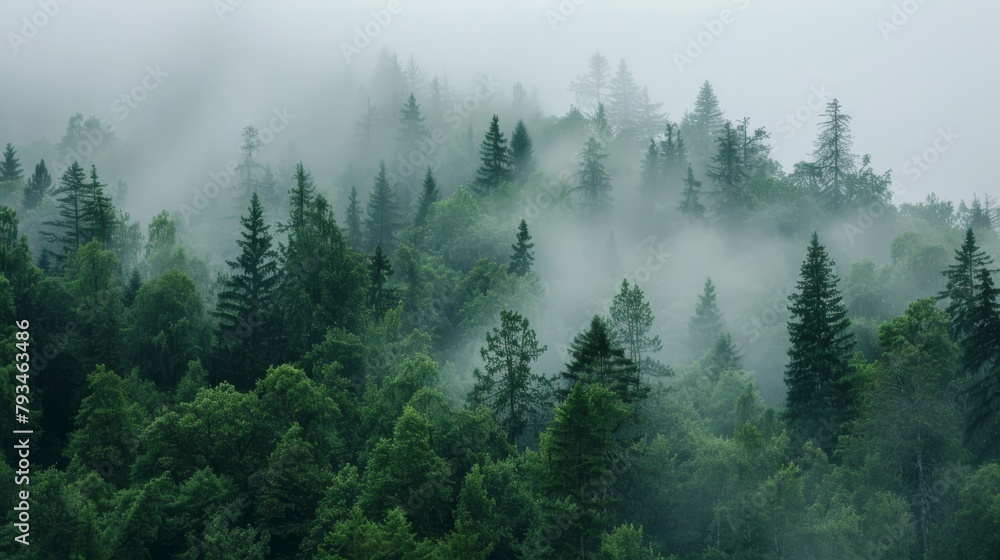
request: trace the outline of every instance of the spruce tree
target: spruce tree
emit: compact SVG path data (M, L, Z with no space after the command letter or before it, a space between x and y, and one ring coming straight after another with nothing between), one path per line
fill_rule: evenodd
M723 325L722 314L717 305L715 287L709 277L704 284L703 291L696 304L695 311L688 324L693 348L696 355L701 355L713 345L717 339L723 332Z
M977 270L976 289L973 305L968 318L970 329L968 336L963 339L960 345L963 351L962 363L964 371L976 374L994 362L1000 361L1000 302L998 302L998 292L989 269L983 266Z
M381 316L396 304L395 291L387 286L388 283L394 272L388 258L383 252L381 245L377 245L374 254L371 258L368 295L370 308L374 311L377 317Z
M508 268L508 272L517 276L524 276L530 271L534 261L534 254L531 250L534 246L531 239L526 222L523 218L518 227L516 242L512 247L512 251Z
M8 143L5 148L3 161L0 165L0 182L11 181L19 181L23 178L21 165L12 144Z
M581 213L586 219L601 221L609 217L612 208L611 185L610 177L606 172L602 161L608 157L601 144L596 141L594 137L590 137L584 148L580 169L576 173L578 185L574 190L577 194Z
M31 210L37 208L41 203L45 195L52 184L52 179L43 160L41 160L35 167L34 173L28 179L24 191L24 195L23 204L25 209Z
M838 100L834 99L828 105L822 116L826 118L820 125L820 131L815 143L813 155L813 165L818 175L820 192L828 207L834 210L841 209L853 199L853 193L849 192L849 178L857 169L857 158L851 151L853 144L849 126L851 117L843 113Z
M483 371L474 370L476 381L469 400L473 403L487 405L492 411L500 427L506 434L508 443L514 444L546 408L550 393L548 381L544 377L531 373L531 364L548 349L538 344L535 333L530 327L528 320L516 312L505 310L500 313L500 325L487 334L485 347L481 348L480 353L484 363Z
M716 381L723 372L727 370L733 369L737 370L741 368L740 356L736 347L733 343L731 335L727 332L718 336L715 344L709 354L709 370L714 377Z
M85 195L82 205L82 212L87 240L96 239L107 248L112 241L117 224L115 211L111 199L104 192L105 184L100 183L95 165L91 167L90 182L85 185Z
M687 162L686 146L685 145L679 129L675 123L667 122L665 126L666 130L664 137L659 143L659 161L661 165L661 176L668 180L680 179L686 165L690 166Z
M613 299L610 310L610 325L615 343L624 349L629 360L636 365L638 377L648 373L650 369L646 363L650 360L649 354L662 350L662 342L658 335L649 336L654 317L649 303L638 285L634 284L630 287L627 280L623 280L620 291Z
M397 149L400 155L404 160L408 160L409 156L417 147L417 143L421 140L427 137L427 131L420 108L413 93L411 92L401 111L400 122L400 129L397 138Z
M355 250L361 250L364 242L364 235L362 227L362 221L361 210L356 187L352 186L348 204L345 210L345 234L348 245Z
M746 175L744 163L742 159L742 143L738 133L728 120L716 137L716 152L706 174L715 184L717 188L715 193L717 197L716 210L718 215L727 218L735 218L744 214L750 207L752 200L745 186Z
M683 199L678 209L685 215L696 221L704 219L707 209L700 201L699 195L702 183L695 178L692 167L688 164L687 175L684 180L684 189L682 193Z
M512 162L506 139L500 129L498 115L493 115L489 128L481 145L480 150L481 164L477 172L476 181L482 191L487 192L503 183L510 181L512 177Z
M422 186L421 194L414 219L414 227L425 227L432 205L439 200L439 193L434 176L430 167L428 166Z
M390 252L395 248L395 243L399 222L398 212L394 194L387 177L384 161L380 161L378 174L375 179L374 186L368 202L365 224L367 239L367 245L370 251L374 252L376 246L381 246Z
M242 391L251 388L256 380L263 375L276 353L279 329L277 324L276 295L279 280L277 254L272 245L272 239L257 193L252 193L248 213L240 218L243 230L237 242L241 252L235 261L226 261L231 273L222 277L216 307L212 314L217 319L216 342L217 373Z
M560 377L567 383L557 391L559 395L564 397L578 384L588 385L598 383L614 391L623 402L632 403L645 397L648 393L648 387L643 386L639 377L639 368L628 356L623 348L616 343L610 327L605 319L595 315L588 329L574 338L570 348L571 361L566 366Z
M518 120L511 138L511 155L513 171L513 179L520 184L523 184L534 171L536 166L533 150L533 144L523 120Z
M662 172L663 166L660 160L660 155L656 140L650 139L646 154L641 164L640 178L640 187L644 192L649 194L656 193L661 189L663 181Z
M634 80L632 73L625 60L621 59L614 77L610 83L610 93L607 104L608 118L611 124L612 130L615 135L625 135L630 137L636 133L639 126L640 102L640 90Z
M55 244L58 248L54 252L57 258L62 259L70 252L74 251L86 241L86 223L84 213L84 207L86 200L86 177L84 169L79 163L74 161L64 173L60 179L60 185L53 194L57 197L58 209L58 218L53 221L43 222L47 226L51 226L58 231L43 231L43 235L49 243Z
M716 151L716 137L723 127L724 123L723 114L720 108L718 100L710 83L706 80L700 89L695 102L695 107L692 112L685 114L682 124L682 132L687 142L692 163L701 173Z
M955 262L943 273L947 278L946 288L938 295L938 300L947 300L946 311L949 317L949 330L952 337L961 344L974 332L975 325L973 321L979 288L978 280L981 270L989 268L993 263L993 259L979 249L973 229L968 227L963 245L955 251Z
M834 264L814 232L806 258L802 265L796 293L790 296L788 332L790 336L789 362L786 367L787 404L783 415L788 421L794 440L800 444L817 437L821 448L829 452L836 443L836 435L843 433L852 405L852 392L848 380L850 370L849 361L854 342L847 313L837 286L838 280L834 272ZM821 437L833 431L833 437Z
M290 220L287 226L292 232L302 231L306 224L306 220L307 212L310 206L315 193L315 189L310 175L305 169L301 161L296 164L294 177L295 181L295 186L289 191L291 211Z

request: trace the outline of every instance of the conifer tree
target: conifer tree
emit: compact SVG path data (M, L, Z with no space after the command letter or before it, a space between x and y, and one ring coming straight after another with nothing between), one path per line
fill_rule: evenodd
M348 204L345 211L345 234L348 245L355 250L361 250L364 242L364 234L362 228L362 223L361 210L356 187L352 186Z
M498 423L507 435L508 442L514 444L544 409L549 399L549 383L543 376L532 374L531 365L548 347L538 345L535 333L530 327L528 320L515 311L503 310L500 316L500 325L487 334L485 347L481 348L480 353L484 363L483 371L475 370L476 383L470 395L470 402L487 405L493 412Z
M4 152L3 161L0 165L0 182L11 181L19 181L23 178L21 164L16 156L16 152L11 144L7 143Z
M571 84L569 89L574 93L577 104L589 118L598 113L600 107L606 100L610 88L611 68L607 59L600 52L596 52L588 58L588 73L584 75L579 75Z
M640 178L640 188L647 193L655 193L662 185L662 174L663 166L660 160L660 154L655 139L650 139L646 154L641 165Z
M249 389L272 362L278 342L277 316L275 312L277 287L279 283L277 254L272 245L272 240L257 193L252 193L248 213L240 218L243 230L237 242L241 252L235 261L226 261L231 273L222 277L216 307L212 314L217 320L216 343L217 371L223 378L242 390Z
M601 144L596 141L594 137L590 137L585 146L582 156L581 166L577 173L578 185L574 190L578 196L580 210L585 218L596 220L604 220L610 215L612 207L611 186L610 176L605 171L603 160L608 157Z
M697 355L702 354L711 347L723 332L723 325L722 314L717 305L715 287L709 277L704 284L703 291L696 304L695 311L688 324L694 350Z
M493 115L489 128L481 145L480 150L481 164L477 172L476 181L482 191L487 192L503 183L512 180L512 161L510 152L503 134L500 130L498 116Z
M989 269L983 266L976 271L976 292L968 321L971 332L961 341L963 370L976 374L994 362L1000 361L1000 301L998 301L998 292Z
M400 129L397 138L397 148L401 156L405 161L416 147L418 142L427 136L427 131L424 122L425 118L422 116L420 108L413 93L411 92L401 111L400 122Z
M25 209L31 210L37 208L41 203L45 194L47 193L52 184L52 179L43 160L41 160L35 167L34 173L29 177L25 186L23 204Z
M684 180L684 189L682 193L683 198L679 210L685 215L696 221L702 220L705 216L707 209L700 201L699 195L702 183L695 178L692 167L688 164L687 175Z
M396 303L395 292L386 285L394 272L393 268L382 250L381 245L377 245L374 254L371 258L369 286L369 305L379 318Z
M534 171L536 166L533 150L533 144L523 120L518 120L511 138L511 156L513 171L513 179L522 185Z
M54 192L58 202L58 218L53 221L48 221L43 224L55 228L56 232L42 232L49 243L55 244L59 248L54 252L58 259L63 259L67 253L74 251L86 241L86 222L84 214L86 199L86 177L83 167L77 162L73 162L60 179L60 185Z
M512 252L508 269L509 273L519 276L524 276L530 271L534 261L534 254L531 250L534 246L531 239L526 222L523 218L519 224L516 242L512 247Z
M627 280L623 280L620 291L613 299L610 310L610 325L615 343L624 349L629 360L636 365L638 377L648 372L649 366L644 368L645 362L649 360L649 354L662 350L662 342L658 335L649 336L654 317L649 303L638 285L634 284L630 287Z
M610 83L610 93L607 104L608 118L611 124L612 130L615 135L626 135L630 137L636 133L639 125L640 101L640 90L634 80L632 73L625 60L621 58L616 72Z
M733 344L731 335L727 332L718 336L715 344L709 354L709 368L711 372L716 378L723 372L730 369L740 369L741 365L739 353L735 345Z
M724 123L723 114L720 108L718 100L710 83L706 80L702 85L696 98L694 110L684 116L682 123L682 131L688 145L691 163L701 172L710 161L716 150L716 137L723 127Z
M857 157L852 153L853 141L849 128L851 117L843 113L839 100L835 99L828 103L824 114L825 120L820 123L820 131L815 143L813 155L813 164L818 176L820 193L824 198L829 208L836 210L844 207L853 198L853 193L849 192L849 178L857 169Z
M310 175L305 169L301 161L296 164L296 168L294 177L295 181L295 186L289 191L291 211L290 221L287 227L293 232L297 232L302 231L306 224L307 211L310 206L315 193L315 189Z
M603 102L598 105L597 111L592 119L592 126L593 132L599 139L606 140L612 137L612 133L611 125L608 120L605 104Z
M439 200L439 193L434 176L430 167L428 166L422 186L421 194L414 219L414 227L425 227L432 205Z
M717 150L707 171L707 175L715 184L717 188L715 193L717 197L716 210L718 215L729 218L735 218L745 213L750 207L752 200L745 188L746 171L742 157L742 143L739 135L728 120L716 137Z
M686 146L677 125L671 122L667 122L665 126L666 130L664 137L659 143L659 161L661 165L661 176L668 180L679 179L683 173L685 165L691 166L687 162Z
M972 228L968 228L962 246L955 251L955 262L943 273L947 279L946 287L938 296L938 300L947 300L946 311L949 317L949 330L952 337L962 345L964 340L971 336L975 328L974 318L979 288L978 280L981 270L989 268L994 260L978 247L975 234Z
M627 355L624 349L615 342L613 333L605 319L595 315L588 329L574 338L570 348L571 360L560 375L567 384L557 391L563 398L578 384L590 384L599 383L615 392L623 402L632 403L645 397L648 392L648 387L643 387L640 381L638 367Z
M849 329L850 323L837 286L838 280L834 272L834 264L814 232L806 258L802 265L796 293L791 295L789 309L791 316L788 325L791 346L788 352L790 358L785 371L787 401L784 416L788 420L794 440L800 444L833 430L835 436L842 432L852 406L852 391L847 379L850 372L849 359L855 342ZM836 444L836 437L819 438L820 447L828 451Z
M399 221L398 210L394 194L388 180L384 161L380 161L378 174L375 179L374 187L368 202L365 223L367 238L367 245L373 253L376 246L381 246L390 252L394 248Z
M116 225L116 215L111 200L104 192L105 185L100 182L95 166L91 167L90 182L85 185L85 195L82 206L82 213L87 239L97 239L105 248L109 246L113 238Z

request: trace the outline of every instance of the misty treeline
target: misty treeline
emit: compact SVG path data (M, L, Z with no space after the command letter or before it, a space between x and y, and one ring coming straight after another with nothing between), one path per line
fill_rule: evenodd
M143 194L114 177L124 145L95 118L72 117L62 140L7 148L0 166L0 328L7 357L14 357L14 320L30 320L34 441L30 547L13 544L12 506L3 510L3 557L51 559L685 559L995 559L1000 551L1000 469L997 443L1000 390L1000 318L992 257L1000 248L997 210L988 196L957 205L931 194L924 203L893 205L893 179L853 148L848 101L830 100L819 120L814 151L789 171L771 158L770 132L745 118L728 119L707 81L682 119L668 120L627 68L595 53L571 88L578 102L563 116L543 115L528 88L515 83L509 97L491 94L492 78L482 78L464 98L442 77L427 79L417 64L384 52L359 113L351 165L327 178L312 175L309 164L263 151L271 136L252 126L232 134L241 154L225 189L138 223L126 212ZM4 446L0 496L13 498L14 449ZM14 367L7 359L0 401L13 404Z

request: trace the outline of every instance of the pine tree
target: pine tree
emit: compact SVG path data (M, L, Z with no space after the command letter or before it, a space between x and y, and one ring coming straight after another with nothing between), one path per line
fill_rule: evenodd
M688 324L693 348L696 354L700 355L710 348L723 332L723 325L722 314L717 305L715 287L709 277L704 284L703 292L696 303L695 312Z
M439 200L439 193L434 176L430 167L428 167L422 186L421 195L418 202L418 205L414 220L414 227L424 227L430 214L431 206Z
M367 207L367 215L365 221L365 227L367 231L367 245L373 253L376 246L383 246L389 253L393 250L399 225L399 217L394 194L387 177L384 161L380 161L379 170Z
M389 260L382 251L381 245L377 245L374 254L371 258L369 288L369 305L379 318L396 304L395 291L387 286L389 280L392 276L394 271Z
M663 138L659 144L659 159L661 166L661 176L668 180L680 179L683 173L685 166L690 166L687 162L687 154L685 144L679 129L675 123L667 122L665 125L666 131Z
M973 320L979 288L977 280L981 270L990 267L993 263L992 258L978 248L973 228L968 228L961 249L955 251L955 263L942 273L947 277L946 288L938 296L938 300L947 300L946 311L950 320L950 334L960 344L972 334L975 327Z
M90 182L85 185L85 196L82 203L82 215L85 227L86 240L95 239L107 248L112 241L117 224L115 210L110 198L104 192L105 184L100 183L96 168L92 166L90 177Z
M253 192L247 215L240 218L243 230L237 242L241 252L235 261L226 261L231 273L222 277L216 307L212 314L217 319L216 344L217 372L226 380L242 390L249 389L271 364L278 341L277 313L275 313L276 295L279 280L277 254L272 247L272 237L265 222L259 196Z
M699 195L702 183L695 179L692 167L688 164L687 175L684 180L684 189L682 194L683 198L679 210L685 215L696 221L704 219L706 212L706 208L700 201Z
M813 155L813 163L819 178L820 195L824 197L828 207L835 210L842 208L853 199L853 193L849 192L849 178L857 169L857 158L851 151L853 144L849 126L851 117L843 113L838 100L835 99L828 103L823 115L827 119L820 123L820 131L815 143Z
M513 179L522 185L534 171L536 166L536 163L533 152L533 144L523 120L518 120L511 138L511 155L513 171Z
M994 362L1000 361L1000 301L998 301L998 291L994 283L991 272L987 267L977 269L976 292L968 320L971 332L961 341L963 371L977 373Z
M709 369L716 381L725 370L735 369L737 370L741 368L739 353L735 345L733 344L731 335L727 332L718 336L715 344L709 354Z
M534 246L531 239L526 222L523 218L518 227L516 242L512 247L512 251L508 268L508 272L517 276L524 276L531 270L534 260L534 254L531 250Z
M699 171L703 170L716 151L716 137L723 127L724 123L723 114L720 108L718 100L710 83L706 80L701 87L697 96L694 110L684 116L682 123L683 134L688 144L691 162Z
M785 371L787 401L784 416L788 420L794 440L800 444L817 437L821 448L829 452L836 443L836 435L843 432L852 404L852 392L847 380L850 371L849 360L854 341L849 329L850 323L837 286L838 280L834 272L834 264L814 232L801 272L796 294L791 295L789 308L791 316L788 325L791 346L788 353L790 359ZM819 437L833 431L833 437Z
M413 94L420 94L424 88L424 73L411 54L407 62L403 65L402 72L406 87L412 97Z
M566 364L565 371L560 374L566 385L557 392L564 397L578 384L589 384L600 383L615 392L623 402L632 403L645 397L649 390L640 383L638 366L628 357L624 349L616 344L610 327L605 319L595 316L592 320L588 329L574 338L570 348L571 363Z
M663 178L662 174L663 166L660 160L660 154L655 140L650 139L646 154L641 165L640 178L640 187L645 193L652 194L661 191L663 183Z
M12 144L8 143L5 148L3 161L0 165L0 182L11 181L20 181L23 177L21 165Z
M649 354L662 351L662 342L658 335L650 336L649 331L651 330L654 317L649 302L645 300L644 293L636 283L630 287L627 280L623 280L620 291L613 299L610 310L610 325L615 343L624 349L628 358L637 368L637 376L641 377L644 373L648 373L649 367L643 367L649 359Z
M346 229L345 234L348 245L355 250L361 250L364 242L364 234L362 228L362 221L360 205L358 198L356 187L352 186L348 204L345 211L345 225Z
M484 371L475 370L476 383L470 395L470 402L487 405L493 412L498 423L507 435L507 441L513 445L545 408L549 398L549 383L543 376L532 374L531 365L548 347L538 345L535 333L530 327L528 320L516 312L505 310L500 313L500 325L486 335L486 346L479 350L484 363Z
M636 134L639 125L640 101L640 91L634 80L632 73L625 60L621 58L615 75L610 84L610 93L607 104L608 118L611 124L613 133L617 136L624 135L630 137Z
M599 53L593 53L588 60L588 73L577 77L571 84L569 88L575 95L577 105L589 116L596 115L600 106L606 99L610 86L611 67L607 59Z
M25 209L31 210L37 208L41 203L52 184L52 179L43 160L41 160L35 167L34 173L27 181L24 192L23 204Z
M400 129L397 138L397 149L399 153L404 160L408 160L409 156L417 147L417 143L421 140L427 138L427 131L420 108L413 93L410 94L402 109L400 119Z
M731 123L727 121L716 137L717 150L707 171L707 175L716 185L717 204L716 208L719 216L734 218L743 214L750 208L752 200L745 187L746 172L742 158L742 143L737 131L733 128Z
M296 164L295 176L294 174L295 184L294 188L289 191L291 211L290 221L287 227L293 232L302 231L306 224L307 211L310 206L315 193L315 189L310 175L305 169L301 161Z
M596 141L594 137L590 137L584 147L581 166L577 173L578 185L574 190L578 195L580 210L585 218L599 221L608 218L612 210L611 183L610 177L606 172L602 161L608 157L601 144Z
M503 183L510 181L512 177L512 163L510 151L507 146L507 142L500 130L498 115L493 115L490 125L480 148L481 164L477 172L476 182L483 191L487 192Z
M57 198L59 210L57 220L44 222L44 225L56 228L59 232L42 232L48 242L58 245L58 250L54 251L57 258L62 259L69 253L80 247L86 240L86 223L84 215L84 208L86 197L85 173L83 167L77 162L73 162L60 179L60 186L55 190L54 194Z

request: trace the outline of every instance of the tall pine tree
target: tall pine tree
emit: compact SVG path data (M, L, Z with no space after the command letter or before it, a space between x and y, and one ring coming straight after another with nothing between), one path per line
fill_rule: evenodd
M301 161L296 164L295 176L294 174L295 183L294 187L289 191L291 211L290 220L288 227L291 231L296 232L303 230L306 225L306 221L307 211L310 206L315 193L315 189L310 175L305 169Z
M947 300L946 311L950 320L950 334L960 344L974 332L973 318L979 289L978 278L981 270L990 267L994 260L978 247L975 234L972 228L968 228L962 245L955 253L955 262L943 273L947 278L946 288L938 295L938 300Z
M0 165L0 182L11 181L19 181L23 178L21 165L12 144L8 143L6 146L3 157L3 161Z
M57 247L53 252L60 260L81 246L87 239L86 222L84 214L86 199L86 177L83 167L77 162L73 162L60 179L60 186L54 191L58 204L58 216L56 220L44 222L45 226L51 226L57 230L42 232L47 241Z
M48 171L44 160L41 160L35 167L34 173L28 179L25 186L23 204L25 209L31 210L37 208L41 203L52 184L52 178Z
M367 215L365 221L368 249L373 252L377 246L383 247L389 253L394 249L399 225L399 216L394 193L389 184L384 161L380 161L378 174L375 179L374 186L367 205Z
M510 181L512 177L512 161L510 151L507 146L507 142L500 129L498 116L494 114L480 149L481 164L477 172L476 179L477 184L483 192L488 192L503 183Z
M511 138L511 157L513 172L513 178L518 184L523 184L534 171L536 166L533 150L533 144L523 120L518 120Z
M857 158L852 152L853 140L849 128L851 117L843 112L839 100L835 99L828 103L824 114L825 120L820 123L820 131L815 143L813 155L813 165L818 177L820 192L828 207L834 210L841 209L852 199L853 193L849 192L850 185L849 178L857 169Z
M692 166L688 164L687 175L684 180L684 189L682 193L683 197L679 209L683 214L696 221L704 219L707 210L700 200L700 191L703 184L695 178L693 171Z
M588 329L574 338L570 348L571 361L566 366L560 377L567 383L557 391L563 398L578 384L587 385L597 383L601 384L615 392L622 401L631 403L645 397L649 389L642 386L639 376L639 368L628 356L625 350L615 342L615 338L606 320L596 315L592 320Z
M516 242L512 247L512 251L508 268L509 273L519 276L524 276L530 271L534 260L534 255L531 250L534 246L531 239L526 222L523 218L519 224Z
M422 186L421 193L418 203L414 219L414 227L421 227L425 226L430 213L431 207L434 203L438 201L440 196L434 176L430 167L428 166Z
M578 197L580 212L586 219L602 221L608 218L612 209L611 183L610 176L606 173L603 162L608 156L601 145L594 137L590 137L584 147L581 165L577 173L578 186L574 189Z
M722 334L724 329L722 314L717 305L717 298L714 285L711 278L707 278L702 291L696 304L695 313L691 318L688 323L693 349L696 355L701 355L710 348L716 341L718 336Z

